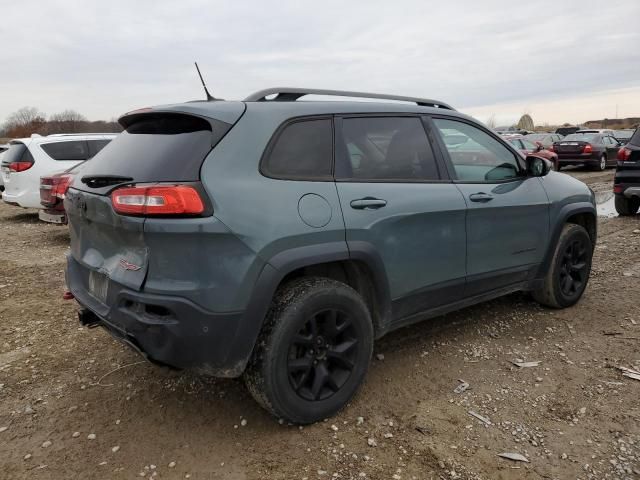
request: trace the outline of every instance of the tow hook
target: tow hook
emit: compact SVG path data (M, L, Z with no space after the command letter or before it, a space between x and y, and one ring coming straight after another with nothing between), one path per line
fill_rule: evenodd
M100 318L88 309L80 309L78 313L79 322L84 326L90 328L94 328L98 326L101 322Z

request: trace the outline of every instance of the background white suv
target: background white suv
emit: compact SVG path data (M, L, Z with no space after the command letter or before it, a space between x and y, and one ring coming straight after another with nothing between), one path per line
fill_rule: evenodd
M45 136L34 135L30 138L15 139L10 142L10 148L3 154L2 159L1 169L5 190L2 198L6 203L27 208L43 208L40 202L40 177L64 171L92 157L114 138L117 134L57 134Z

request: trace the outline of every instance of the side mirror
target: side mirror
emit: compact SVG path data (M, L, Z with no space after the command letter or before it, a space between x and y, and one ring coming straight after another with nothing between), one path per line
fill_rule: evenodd
M544 158L533 155L528 155L525 161L528 175L536 177L541 177L546 176L550 172L552 168L552 164Z
M539 143L537 143L537 150L538 152L543 150L544 148L543 144Z

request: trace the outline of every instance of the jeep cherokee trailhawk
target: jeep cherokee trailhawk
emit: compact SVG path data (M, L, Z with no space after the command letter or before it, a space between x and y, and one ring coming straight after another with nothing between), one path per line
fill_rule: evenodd
M530 291L538 302L558 309L576 303L587 285L596 235L596 211L593 193L580 181L552 171L547 160L534 156L524 157L506 141L475 120L436 100L350 92L281 88L261 91L242 101L202 101L156 107L130 112L119 119L125 131L75 172L64 202L69 219L71 245L66 273L69 293L81 304L80 322L103 327L154 362L223 377L242 376L253 396L268 411L291 422L308 423L331 416L347 403L365 378L375 339L396 328L515 291ZM319 101L299 101L309 93L322 96ZM325 101L326 96L351 97L350 101ZM353 97L367 97L375 101L359 102Z

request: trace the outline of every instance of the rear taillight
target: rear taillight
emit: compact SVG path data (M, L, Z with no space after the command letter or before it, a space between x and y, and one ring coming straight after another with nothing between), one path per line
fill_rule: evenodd
M64 200L73 176L72 174L64 174L48 177L41 177L40 184L40 193L41 203L46 206L50 205L54 205L57 203L57 199Z
M623 193L624 189L623 185L614 185L613 188L613 193L615 194L619 194Z
M627 148L623 147L621 148L620 148L617 155L617 159L621 161L628 161L631 156L632 151Z
M593 148L591 144L586 144L583 148L583 153L591 153L593 152Z
M9 164L9 169L12 171L17 172L21 172L29 169L33 166L33 162L24 162L20 161L18 162L13 162Z
M204 203L197 190L191 186L179 185L167 186L127 187L115 190L111 195L113 207L117 213L128 215L196 215L204 213Z
M53 177L52 196L60 199L64 199L67 192L72 179L73 175L69 174L65 174L57 177Z

